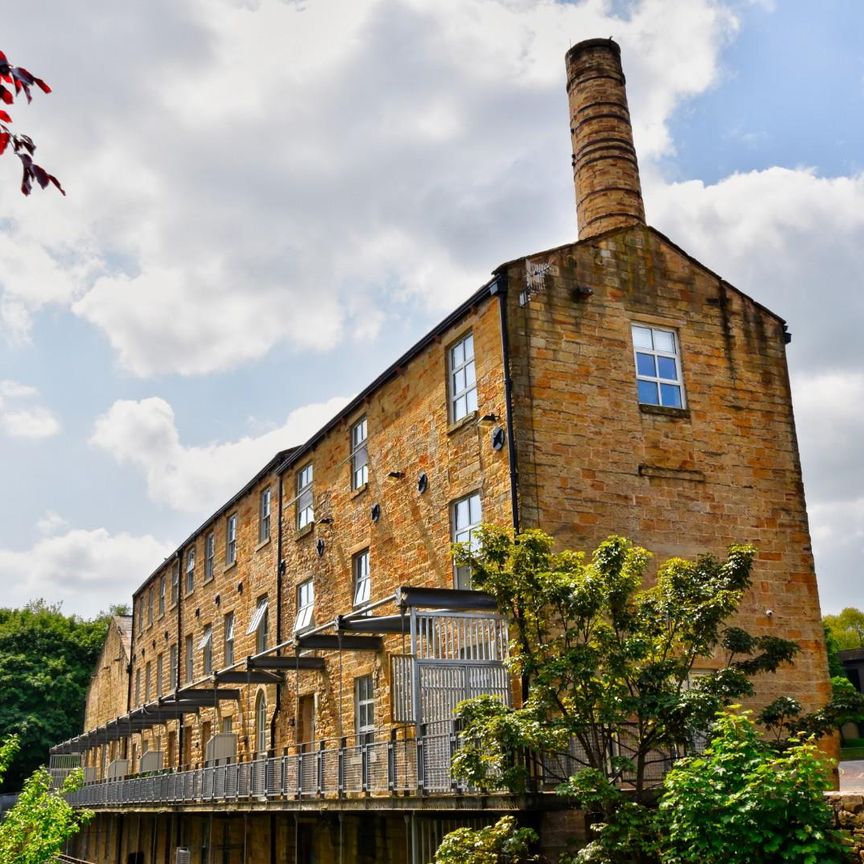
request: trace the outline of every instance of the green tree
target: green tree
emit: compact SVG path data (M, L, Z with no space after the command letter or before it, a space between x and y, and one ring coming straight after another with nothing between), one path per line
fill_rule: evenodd
M829 864L849 861L849 854L839 831L832 829L832 813L822 794L829 788L829 765L812 740L793 739L781 754L765 743L748 713L727 712L717 719L712 739L704 754L679 761L665 777L659 817L662 837L661 864Z
M724 561L705 554L694 561L674 558L658 566L652 585L646 578L651 554L620 537L609 537L588 560L582 552L554 551L552 537L534 529L516 537L502 528L483 526L476 549L454 546L457 564L471 566L475 587L490 592L510 621L513 644L510 666L527 686L527 697L517 710L488 697L463 703L459 708L464 725L463 746L454 757L454 772L472 785L520 792L531 786L534 762L520 754L565 752L574 743L579 770L559 786L560 792L598 815L597 839L576 855L579 862L654 862L659 854L661 834L655 810L658 780L664 761L687 752L708 733L720 709L753 693L753 678L792 660L799 649L795 643L769 635L755 636L729 624L750 584L755 549L733 545ZM836 718L831 712L803 716L797 701L784 699L772 704L779 748L790 729L818 732L830 729ZM625 783L633 794L620 792Z
M827 620L823 619L823 629L825 637L826 651L828 659L829 673L832 679L840 677L846 677L845 671L839 655L840 648L837 638L828 623Z
M8 791L19 791L24 780L44 761L51 746L81 731L86 690L107 631L107 618L90 621L62 614L59 608L37 601L22 609L0 609L0 739L14 733L20 741L20 749L8 769L2 787Z
M477 829L461 828L449 833L444 839L436 852L434 864L539 864L543 859L532 853L532 847L538 840L536 833L529 828L519 828L516 819L512 816L503 816L495 825L487 826Z
M0 862L13 864L50 864L63 849L67 840L93 817L90 811L75 811L67 802L64 796L80 787L83 781L83 773L79 768L67 776L61 789L53 789L50 774L44 767L39 767L26 781L16 803L8 812L0 824ZM18 738L11 736L0 747L0 778L6 772L19 746Z
M838 615L825 615L823 621L827 628L833 636L839 650L864 647L864 612L854 607L846 607Z

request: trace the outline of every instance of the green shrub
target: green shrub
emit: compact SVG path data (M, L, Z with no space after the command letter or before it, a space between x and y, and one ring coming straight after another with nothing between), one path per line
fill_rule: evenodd
M840 832L832 828L832 814L823 794L829 786L829 765L812 740L792 740L781 753L765 744L748 712L719 714L711 743L703 755L682 760L666 776L660 809L665 841L661 858L662 864L839 864L850 860Z

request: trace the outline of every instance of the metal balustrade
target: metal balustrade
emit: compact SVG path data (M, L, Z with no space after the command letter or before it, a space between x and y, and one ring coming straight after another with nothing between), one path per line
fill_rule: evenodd
M237 801L300 800L371 795L470 794L475 791L453 777L450 760L463 743L455 721L446 721L422 727L416 736L399 737L395 731L386 738L321 740L316 747L292 754L181 771L169 771L89 783L67 797L72 805L97 809L130 806L229 803ZM559 783L587 765L586 756L574 740L566 753L520 754L528 768L536 792L552 792ZM646 773L652 781L659 782L675 755L657 754Z

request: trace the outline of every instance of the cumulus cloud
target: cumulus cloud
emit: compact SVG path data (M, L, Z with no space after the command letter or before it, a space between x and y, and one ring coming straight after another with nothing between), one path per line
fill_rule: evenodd
M9 218L0 236L0 322L9 340L26 341L34 316L50 305L68 308L105 334L121 367L137 376L206 374L255 361L282 341L298 351L331 350L346 340L374 337L396 302L412 301L438 313L477 287L496 263L574 236L562 56L572 40L613 33L623 45L631 79L637 140L644 159L670 150L668 121L677 104L716 81L720 48L737 28L733 15L712 0L696 0L673 9L662 0L641 0L619 14L604 0L559 5L541 0L441 0L330 0L324 3L246 2L130 2L97 1L88 13L37 0L6 34L31 65L58 87L31 109L45 141L63 141L63 151L43 156L70 191L60 205L47 194L22 202L0 185ZM24 18L31 16L53 22L34 38ZM531 212L530 228L508 217L514 212Z
M665 184L653 177L648 195L651 221L706 265L786 319L794 338L787 351L817 567L826 611L861 601L852 583L861 571L864 545L860 542L861 500L864 478L861 443L864 438L864 374L861 370L861 335L864 331L864 293L859 291L861 250L864 246L864 176L821 177L811 170L774 167L767 170L736 174L709 186L699 181Z
M258 435L244 437L236 441L198 446L182 445L171 405L161 398L154 397L138 401L120 400L96 420L91 442L108 453L121 463L132 465L145 476L149 498L177 510L197 513L213 509L244 485L279 450L302 443L345 405L348 399L336 397L325 402L306 405L291 412L281 426Z
M39 393L35 388L10 380L0 380L0 431L10 437L37 439L52 437L60 431L60 423L51 411L39 403Z
M61 602L65 612L91 616L106 609L110 604L127 602L143 576L156 567L172 549L149 535L137 536L126 533L111 534L103 528L88 530L78 528L38 539L30 548L19 550L0 548L0 569L4 582L3 604L16 608L34 599L43 598L52 603Z

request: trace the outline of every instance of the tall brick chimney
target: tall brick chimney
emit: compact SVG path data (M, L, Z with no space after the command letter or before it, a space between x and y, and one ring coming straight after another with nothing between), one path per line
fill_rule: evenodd
M577 43L566 54L567 87L571 120L574 178L580 240L623 226L645 223L645 218L637 160L632 133L619 45L610 39L592 39Z

